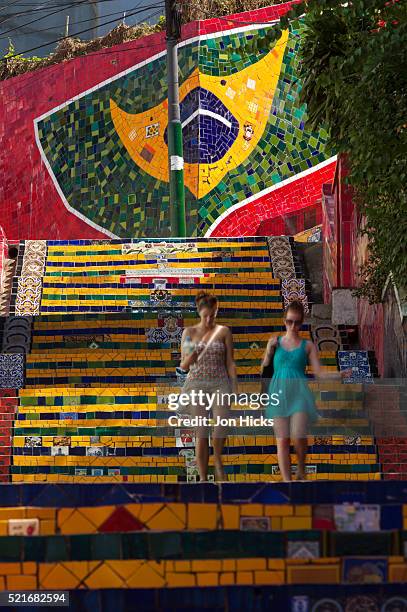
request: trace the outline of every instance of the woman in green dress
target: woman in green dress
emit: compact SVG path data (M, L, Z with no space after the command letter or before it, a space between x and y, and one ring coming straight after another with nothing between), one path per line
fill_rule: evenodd
M281 474L284 481L291 481L290 437L292 438L297 458L297 480L304 480L307 446L307 435L308 425L316 420L318 416L313 395L308 386L305 370L308 363L312 366L314 375L320 379L340 379L351 374L351 371L335 372L323 372L315 345L310 341L301 338L299 333L304 317L304 307L299 301L292 301L286 309L284 319L287 334L281 337L271 337L268 342L262 364L262 374L264 368L270 364L273 358L274 372L268 386L268 391L270 402L266 409L267 418L274 419L274 430L277 441L277 456Z

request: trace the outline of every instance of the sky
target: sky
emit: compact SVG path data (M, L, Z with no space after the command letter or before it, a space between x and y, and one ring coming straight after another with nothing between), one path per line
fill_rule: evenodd
M146 20L150 14L157 12L160 14L164 14L164 0L109 0L102 2L98 2L99 20L100 24L115 18L115 16L104 16L117 11L126 12L127 14L125 21L128 25L132 25L136 22ZM105 34L110 30L114 24L104 25L99 25L99 34ZM143 8L147 9L144 12L136 15L130 16L128 15L133 11L138 11ZM162 4L162 8L149 8L153 5L157 5ZM152 17L151 22L155 22L159 15Z
M17 52L27 52L26 55L32 55L45 56L55 49L55 40L64 36L67 23L67 16L69 16L69 34L78 34L80 38L87 39L105 34L115 27L123 18L123 12L127 13L125 23L132 25L139 21L148 20L153 23L157 20L159 15L164 13L163 0L99 0L95 2L91 0L0 0L0 57L6 53L11 39ZM130 13L141 10L142 12L135 15ZM158 8L151 8L156 5L163 5ZM98 20L94 19L98 13Z

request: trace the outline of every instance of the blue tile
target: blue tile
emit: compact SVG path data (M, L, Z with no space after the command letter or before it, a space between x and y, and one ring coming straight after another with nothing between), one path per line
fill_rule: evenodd
M403 529L403 520L402 505L398 504L398 505L383 504L381 507L381 515L380 526L382 530L388 530Z

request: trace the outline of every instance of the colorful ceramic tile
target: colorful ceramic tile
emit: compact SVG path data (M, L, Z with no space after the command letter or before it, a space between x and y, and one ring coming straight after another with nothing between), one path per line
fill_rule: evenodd
M25 356L22 354L4 354L0 353L0 388L13 389L18 389L24 387L24 378Z
M270 517L246 516L240 518L240 531L268 531L270 528Z
M380 505L339 504L334 506L334 510L335 524L338 531L351 532L355 531L360 532L376 532L380 531Z
M296 595L291 597L290 608L290 612L310 612L310 598L306 595Z
M45 240L26 240L25 242L24 255L21 276L42 277L44 270L45 262L47 251L47 244Z
M286 278L282 280L281 287L282 293L284 300L284 307L287 308L289 304L293 301L298 301L302 303L304 308L304 312L307 314L309 313L309 309L308 300L306 293L305 286L305 280L303 279L292 278L288 279Z
M179 320L175 317L170 316L166 316L162 321L162 325L158 328L146 329L146 337L149 342L158 343L162 343L173 342L178 344L180 343L183 330L183 327L179 325Z
M290 242L288 237L281 236L277 237L268 237L267 240L269 248L274 278L289 279L295 277L295 270L291 247Z
M387 582L388 564L388 560L383 558L360 558L344 558L342 566L342 573L343 582L350 584L379 584Z
M40 314L41 297L42 289L42 277L24 276L18 277L18 287L15 308L15 314L18 316L31 316Z
M289 540L287 543L287 558L310 559L314 559L320 557L320 547L319 542L302 540L300 541L295 541Z
M8 519L8 536L39 536L39 518L30 518L28 519Z
M126 243L122 244L122 254L140 254L151 255L166 254L168 255L180 253L195 253L198 251L196 243L188 241L182 242L160 241L162 242L148 242L142 240L132 243Z
M39 436L28 436L26 437L25 438L24 445L26 448L30 448L39 447L42 445L42 438Z

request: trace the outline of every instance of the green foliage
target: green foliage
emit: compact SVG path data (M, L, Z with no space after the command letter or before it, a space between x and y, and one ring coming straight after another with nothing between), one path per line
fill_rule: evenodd
M11 39L9 39L9 43L7 51L4 56L0 60L0 81L4 80L13 76L24 73L28 71L36 69L41 66L43 62L43 58L33 56L31 57L24 57L23 55L16 53L15 47Z
M331 146L348 157L350 170L348 180L354 190L359 209L365 219L362 232L367 235L369 244L367 263L361 268L358 294L366 297L372 302L379 301L385 280L391 270L397 284L405 287L407 275L407 172L406 168L407 150L406 130L407 126L406 100L407 88L407 4L401 0L354 0L347 2L340 0L309 0L305 4L298 5L285 17L283 25L306 10L304 21L305 29L301 42L300 73L303 83L301 99L308 106L308 127L312 129L324 122L330 130Z
M16 50L14 44L10 38L8 48L6 53L4 54L3 59L9 60L18 58L19 61L32 62L38 61L42 61L43 58L38 57L36 56L24 57L24 56L20 54L16 54Z

